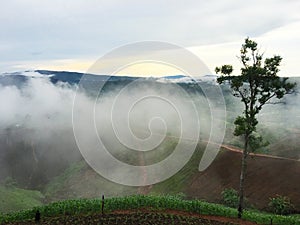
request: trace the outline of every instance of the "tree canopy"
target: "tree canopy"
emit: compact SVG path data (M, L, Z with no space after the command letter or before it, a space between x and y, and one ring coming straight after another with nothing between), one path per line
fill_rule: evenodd
M244 189L244 181L246 172L247 162L246 160L249 153L249 147L253 150L259 146L262 142L262 138L260 136L254 135L258 122L256 117L262 109L265 104L272 103L271 99L282 99L285 95L293 92L297 84L288 82L288 78L278 77L279 68L282 58L278 55L263 60L263 53L259 52L257 43L247 37L241 48L239 58L242 64L241 72L240 75L232 75L233 71L233 67L230 65L224 65L220 67L216 67L215 72L222 75L216 80L220 84L228 84L234 96L240 99L244 106L244 110L242 114L235 119L235 127L234 134L237 136L244 136L244 145L242 161L242 166L240 179L239 202L239 217L241 217L243 209Z

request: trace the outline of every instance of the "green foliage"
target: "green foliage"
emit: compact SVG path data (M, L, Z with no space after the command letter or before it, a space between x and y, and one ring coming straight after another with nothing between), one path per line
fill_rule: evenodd
M294 208L294 207L289 198L285 196L276 195L278 196L271 198L270 199L269 205L271 212L272 212L276 214L282 215L286 215L291 213Z
M76 162L70 165L70 167L65 170L61 175L54 178L47 187L45 191L45 195L48 199L49 198L55 195L56 193L62 189L63 189L63 186L67 180L75 176L80 171L86 166L85 161L79 161L81 162Z
M296 217L290 216L277 215L265 213L251 211L245 210L243 214L243 219L255 222L259 224L270 224L271 218L273 222L272 224L275 225L300 225L300 219Z
M232 65L225 65L221 66L220 68L218 67L216 67L215 71L216 73L220 73L224 74L229 75L233 72L233 68Z
M51 180L51 182L47 185L45 189L45 193L46 201L49 202L58 201L66 199L91 198L95 198L103 195L104 193L107 197L123 195L131 195L137 193L137 187L126 186L115 183L108 180L99 175L91 169L89 167L84 160L77 163L74 163L60 175Z
M229 207L236 208L238 205L239 198L238 193L235 189L229 188L230 189L226 189L221 193L222 195L222 200L225 205Z
M210 215L230 217L237 217L237 210L217 204L209 203L198 200L182 200L176 196L145 196L139 195L137 196L130 196L119 198L109 198L105 200L105 214L110 213L116 210L135 210L143 208L150 208L154 210L171 209L184 211L206 215ZM5 215L0 215L0 222L33 220L36 210L40 211L43 218L52 218L61 216L74 218L79 216L80 218L95 213L100 213L102 200L100 199L82 199L78 200L70 200L52 203L46 206L38 207L28 210L12 213ZM299 217L292 217L255 212L251 211L245 211L243 215L243 219L255 222L259 224L269 224L271 217L273 220L273 225L300 225Z
M175 195L178 193L182 193L186 187L186 184L198 170L199 161L200 161L205 148L205 145L202 144L198 144L194 153L189 162L178 172L174 175L168 179L157 184L155 184L151 190L151 194L170 194Z
M43 196L39 191L35 191L27 190L22 189L13 187L14 188L9 188L4 186L0 186L0 212L1 212L5 213L14 211L19 210L29 209L35 206L41 206L44 197Z
M217 224L212 221L208 219L204 219L196 217L183 215L171 214L167 214L163 212L153 212L151 211L147 212L143 211L130 212L106 214L100 216L96 213L92 214L80 215L73 216L67 215L63 217L57 217L49 218L41 223L45 225L62 224L82 224L97 225L101 224L110 225L116 225L114 224L122 225L135 224L144 225L153 224L166 225L175 224L173 225L182 224L195 224L208 225Z
M244 188L244 183L247 165L247 156L249 152L249 149L253 151L261 147L262 140L261 136L253 135L255 131L258 123L257 116L260 112L263 106L268 103L274 98L281 99L285 95L295 91L296 83L287 82L288 78L281 78L278 76L279 68L282 58L276 55L263 61L263 54L259 53L256 42L246 38L239 53L241 53L239 58L242 64L241 74L236 76L232 75L233 69L231 65L224 65L215 69L216 73L221 73L221 76L216 80L220 84L229 84L233 95L234 96L240 99L244 106L244 110L242 115L238 116L234 122L235 126L234 135L244 137L244 146L241 171L239 193L240 195L238 207L239 212L238 217L240 218L243 212Z
M249 146L252 152L254 152L258 151L262 148L268 146L270 143L269 142L264 140L263 137L256 132L253 132L249 137Z
M244 45L242 45L240 59L243 65L240 75L236 76L231 75L233 71L232 65L224 65L215 69L216 72L222 74L218 79L218 83L223 84L230 84L233 96L240 98L244 105L244 114L238 117L235 122L236 127L235 134L239 136L246 134L250 134L255 131L258 122L256 116L265 104L269 103L272 98L281 99L286 94L293 92L296 85L296 83L289 83L287 78L281 78L277 76L282 58L276 55L270 58L266 58L263 62L263 54L260 54L257 48L257 43L246 37Z

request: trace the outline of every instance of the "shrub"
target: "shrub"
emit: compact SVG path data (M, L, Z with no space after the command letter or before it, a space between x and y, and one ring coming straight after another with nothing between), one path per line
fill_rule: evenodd
M271 212L276 213L274 214L285 215L290 214L294 208L294 207L289 198L285 196L276 195L276 197L270 198L270 201L268 205L270 208Z
M237 208L239 199L238 192L234 189L231 188L223 190L221 194L222 194L222 200L224 204L225 205L229 207L236 208Z

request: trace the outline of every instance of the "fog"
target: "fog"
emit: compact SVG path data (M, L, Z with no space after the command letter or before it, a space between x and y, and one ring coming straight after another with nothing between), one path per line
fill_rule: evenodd
M296 82L297 84L295 92L286 95L281 99L272 98L267 104L265 104L260 112L257 116L258 122L256 134L262 137L264 142L268 142L270 144L257 150L258 153L264 153L298 160L300 157L299 139L300 129L300 110L299 79L290 78L289 82ZM227 98L226 108L227 106L227 121L230 122L227 127L225 142L236 146L243 147L242 137L237 137L233 135L233 131L234 127L233 122L237 116L242 114L243 110L243 105L239 98L231 97Z
M298 92L299 88L299 82L295 93L286 95L283 99L272 101L276 104L267 104L261 112L261 113L258 117L259 123L259 127L263 137L267 140L270 144L265 148L269 154L275 155L288 158L299 160L300 158L299 138L300 132L300 97Z
M75 88L64 84L60 84L55 86L47 79L42 79L32 78L20 89L14 86L5 86L0 88L0 96L1 106L0 110L1 154L1 179L9 176L15 178L21 185L30 186L40 183L46 182L59 172L65 168L68 163L78 158L79 155L72 132L72 122L71 118L72 108L72 102L74 95Z
M82 159L82 154L89 164L93 166L95 162L91 162L90 157L86 155L86 149L92 153L92 157L99 156L105 159L105 155L99 155L97 148L99 142L115 158L129 165L144 166L159 162L171 155L172 151L176 151L181 152L182 166L191 156L199 140L218 139L214 137L223 135L221 131L213 128L224 127L224 108L218 106L216 102L210 101L200 93L189 93L177 84L164 84L153 81L136 81L120 86L113 86L105 91L99 92L97 96L86 90L78 89L78 85L71 85L64 83L53 84L46 78L39 78L35 77L28 80L25 84L18 88L14 86L0 86L0 93L1 106L0 110L1 154L1 179L12 177L17 180L20 186L34 188L39 185L43 185L50 181L53 177L58 175L72 163ZM101 163L109 172L104 176L113 177L120 173L119 169L109 162L100 159ZM174 149L166 149L170 141L176 143ZM134 179L144 179L141 174L136 174ZM146 161L141 159L139 152L143 152ZM115 182L131 185L127 182L118 180ZM137 182L133 185L144 185L149 183L142 183ZM173 171L169 171L166 176L172 175ZM168 170L179 170L172 167ZM212 124L212 116L216 117Z
M9 177L15 179L20 187L31 188L43 187L54 177L61 174L72 163L84 159L97 172L102 176L117 183L132 186L143 186L159 182L173 175L190 159L199 142L207 144L198 170L203 170L212 163L219 150L218 144L222 143L225 130L225 120L232 121L242 110L239 100L228 95L224 97L230 99L226 110L223 100L215 93L218 89L213 85L208 85L197 87L200 92L183 88L177 84L167 84L149 80L137 80L117 85L109 84L107 88L98 91L82 89L78 86L60 82L56 84L51 83L48 78L30 78L23 86L0 86L0 100L1 104L0 113L0 177L2 181ZM290 137L296 141L300 130L299 117L299 95L293 94L286 96L283 100L284 104L272 104L266 105L259 116L259 130L272 144L268 147L269 153L299 159L299 150L296 144L286 137ZM282 139L287 139L287 143L291 145L288 155L283 150L276 150L276 144ZM232 130L227 129L227 135L224 141L230 143L233 137Z

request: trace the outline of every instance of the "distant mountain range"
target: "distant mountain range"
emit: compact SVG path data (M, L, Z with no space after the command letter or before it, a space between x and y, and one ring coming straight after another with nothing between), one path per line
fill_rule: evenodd
M107 81L111 82L126 81L132 81L138 79L148 80L155 81L163 83L196 83L201 82L212 83L212 84L216 83L217 75L207 75L199 77L194 78L189 76L181 75L175 75L160 77L143 77L121 76L98 75L92 74L86 74L77 72L61 71L37 70L29 70L31 71L26 71L7 73L2 73L0 76L0 84L4 86L14 85L16 86L20 86L26 82L30 78L46 78L50 80L54 84L58 82L65 82L71 84L78 84L83 76L85 75L96 81Z

